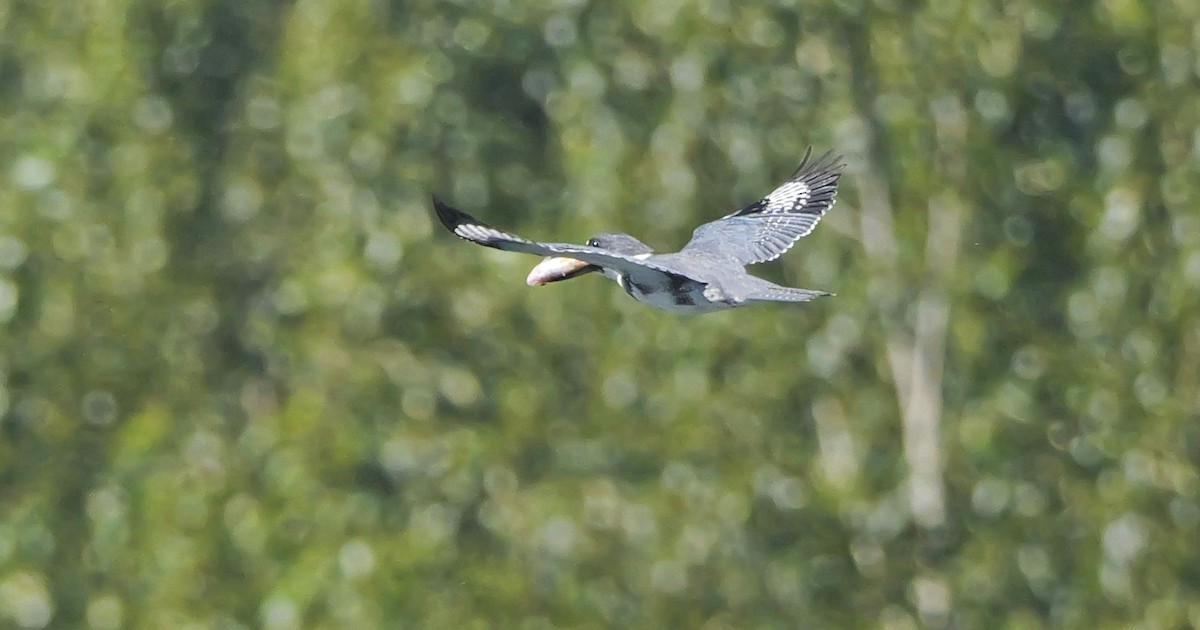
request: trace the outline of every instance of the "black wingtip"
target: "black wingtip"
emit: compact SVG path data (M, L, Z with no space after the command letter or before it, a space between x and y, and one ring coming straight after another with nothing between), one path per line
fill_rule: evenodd
M459 226L472 220L469 215L451 206L443 201L434 193L431 198L435 211L440 221L446 228L452 232Z
M840 154L836 154L831 150L827 150L815 159L811 159L812 147L806 149L805 155L793 173L792 179L801 179L822 174L838 174L845 167L844 156Z
M809 164L813 152L813 148L810 144L806 149L804 155L799 164L793 173L793 178L802 173Z
M834 154L832 150L826 151L814 160L808 160L811 150L805 154L805 158L793 174L790 181L802 181L808 183L815 193L824 190L832 193L835 189L845 166L842 155Z

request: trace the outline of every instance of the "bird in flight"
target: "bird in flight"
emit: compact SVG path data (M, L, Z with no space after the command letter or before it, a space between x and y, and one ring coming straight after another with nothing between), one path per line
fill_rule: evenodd
M526 282L531 286L539 286L599 271L611 279L636 300L679 314L699 314L763 302L806 302L831 293L781 286L746 273L745 266L774 260L791 248L800 238L808 235L834 203L843 165L842 158L827 152L813 161L811 146L791 178L765 197L737 211L696 228L690 241L677 253L658 254L636 238L622 233L601 233L589 239L585 245L536 242L492 227L433 196L433 205L442 224L460 238L495 249L546 256L530 273Z

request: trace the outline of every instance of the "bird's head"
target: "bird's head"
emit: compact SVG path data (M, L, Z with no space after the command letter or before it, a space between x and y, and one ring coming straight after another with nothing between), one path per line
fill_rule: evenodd
M574 278L591 272L600 271L601 266L568 257L547 257L531 270L526 283L532 287ZM650 255L654 250L631 235L620 233L601 233L588 240L586 245L601 250L633 257Z

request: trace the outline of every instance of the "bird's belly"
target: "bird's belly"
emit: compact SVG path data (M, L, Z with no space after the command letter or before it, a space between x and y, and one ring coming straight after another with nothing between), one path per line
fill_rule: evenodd
M696 281L672 281L671 276L657 276L653 278L632 278L622 277L617 280L630 296L639 301L678 314L700 314L730 308L731 304L711 301L704 294L706 285ZM661 277L666 280L657 280Z

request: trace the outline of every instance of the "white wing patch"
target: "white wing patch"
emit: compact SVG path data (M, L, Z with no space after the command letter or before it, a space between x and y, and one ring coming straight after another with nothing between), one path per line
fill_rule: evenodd
M789 181L774 190L766 199L766 208L762 213L767 214L777 214L794 212L806 204L811 195L811 188L805 181Z
M791 249L800 238L810 233L815 227L820 218L820 215L807 215L776 213L771 213L769 218L761 219L762 223L754 243L758 257L764 262L774 260Z
M453 232L461 238L476 242L489 243L504 242L502 241L525 243L529 241L520 237L510 234L485 226L476 224L464 223L454 228Z

